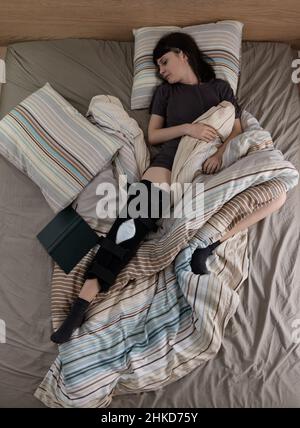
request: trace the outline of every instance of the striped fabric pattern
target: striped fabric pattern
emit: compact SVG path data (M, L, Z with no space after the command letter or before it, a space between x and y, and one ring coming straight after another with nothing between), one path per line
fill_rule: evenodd
M190 267L191 250L188 246L177 257L174 262L156 273L143 278L131 280L126 286L115 286L108 295L99 295L90 308L87 321L76 332L70 342L60 346L59 355L35 393L36 397L50 407L108 407L114 395L155 390L188 374L202 363L214 357L219 350L226 325L235 312L239 303L238 291L247 276L248 270L247 245L247 232L243 231L221 244L209 261L210 275L201 276L192 274ZM55 265L52 287L53 322L56 329L62 322L70 308L71 303L79 291L82 284L84 271L95 255L95 248L76 267L72 273L67 276ZM226 211L219 212L220 222L215 219L214 224L202 231L204 236L223 228L227 210L230 214L234 209L229 201ZM278 188L270 186L267 192L258 190L259 198L269 202L270 195L277 196ZM141 260L146 271L148 262L147 254L144 253ZM177 230L174 239L180 239L182 230Z
M0 122L0 152L3 156L35 182L40 188L45 198L55 213L69 205L94 177L105 167L122 145L119 139L107 135L107 133L92 124L47 83L43 87L32 94L6 115Z
M130 183L137 181L142 175L150 161L150 154L145 144L143 133L136 120L130 117L124 109L120 100L116 97L109 95L96 95L91 101L86 115L91 122L100 128L105 129L113 135L118 136L125 143L119 151L113 161L126 171L127 181ZM138 160L135 159L137 155Z
M161 37L167 33L181 31L190 35L194 38L198 46L207 56L216 73L216 77L228 81L236 95L240 70L240 63L242 36L243 23L237 21L227 20L213 23L184 27L167 26L153 27L145 27L133 30L135 44L134 47L134 77L131 98L131 110L140 109L149 107L156 87L163 82L156 74L156 68L152 60L152 56L154 48Z
M35 397L50 407L108 407L114 395L156 390L188 374L202 363L214 357L220 348L226 325L235 312L239 303L239 289L248 275L247 230L240 232L219 245L212 256L208 258L209 275L195 275L191 270L191 257L196 247L204 247L218 239L234 226L239 220L274 200L284 191L288 191L298 184L299 173L291 163L284 160L281 151L273 149L273 144L261 144L262 140L269 141L269 135L250 114L245 112L242 116L243 138L248 148L245 154L242 145L237 143L234 154L224 157L225 167L217 174L207 177L204 188L204 217L198 228L187 226L187 218L183 217L172 223L169 232L160 237L144 241L135 255L119 275L114 285L107 294L99 294L89 308L85 323L74 332L70 341L60 346L58 356L35 393ZM55 330L65 318L74 299L82 288L84 272L98 250L97 246L67 275L55 264L52 286L52 307L53 325ZM192 183L201 182L203 177L197 175ZM196 200L201 195L195 191L193 196ZM252 133L256 126L257 142ZM251 151L256 143L261 149ZM247 144L247 131L250 139ZM233 157L236 163L231 164ZM240 147L240 157L237 148Z

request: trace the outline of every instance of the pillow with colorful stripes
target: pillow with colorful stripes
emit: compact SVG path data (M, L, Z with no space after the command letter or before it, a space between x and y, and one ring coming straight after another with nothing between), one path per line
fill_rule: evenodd
M33 93L7 114L0 122L0 153L15 166L24 173L38 185L51 208L57 213L69 205L98 173L103 170L122 146L119 140L111 134L109 135L94 125L81 114L47 83L42 88Z
M237 21L227 20L213 23L184 27L169 26L151 27L145 27L133 30L134 40L134 76L131 97L131 110L138 109L149 108L155 88L162 83L162 79L157 76L156 67L152 59L153 50L161 37L170 32L183 32L188 34L193 37L198 46L207 57L212 60L212 65L217 76L215 77L228 81L236 95L240 70L240 63L242 36L243 23Z

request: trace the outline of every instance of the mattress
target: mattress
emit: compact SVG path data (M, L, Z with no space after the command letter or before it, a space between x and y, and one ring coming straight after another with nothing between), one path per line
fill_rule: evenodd
M287 202L280 210L249 228L249 277L240 290L241 302L236 313L227 326L222 347L215 358L203 364L188 376L158 391L114 397L110 407L117 407L170 407L300 407L300 354L295 327L300 320L298 279L300 274L299 232L300 202L299 188L295 187L288 195ZM37 240L36 235L53 215L38 188L24 175L0 157L0 264L1 282L0 317L6 324L6 343L0 343L0 407L45 407L32 395L57 355L57 348L51 341L50 287L53 264ZM133 42L123 42L69 39L65 40L21 43L10 45L6 57L6 83L2 87L0 102L0 119L27 96L48 82L84 115L92 97L99 94L108 94L118 97L131 117L137 121L147 137L148 110L129 110L133 73ZM297 88L291 79L292 50L288 45L281 43L243 42L240 80L238 90L238 98L240 105L254 115L272 135L275 145L296 168L300 170L300 102Z

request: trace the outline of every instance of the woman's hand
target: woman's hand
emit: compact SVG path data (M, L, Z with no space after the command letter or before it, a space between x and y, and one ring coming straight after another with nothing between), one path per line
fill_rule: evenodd
M206 174L211 174L215 173L219 171L222 165L222 155L217 152L206 160L203 164L202 167L202 172Z
M199 123L195 123L193 124L189 124L187 135L197 139L203 140L207 142L213 141L218 135L217 131L212 127L208 125Z

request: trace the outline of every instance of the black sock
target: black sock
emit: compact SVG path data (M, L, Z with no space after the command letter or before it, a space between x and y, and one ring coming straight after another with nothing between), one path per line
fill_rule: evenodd
M78 297L74 302L70 312L65 320L56 332L51 335L51 340L56 343L60 344L68 341L72 334L72 332L82 324L84 318L84 314L90 303L88 301Z
M206 262L207 258L211 255L213 251L221 242L219 240L205 248L200 248L196 249L192 256L191 265L192 272L196 274L208 274L208 271L206 266Z

